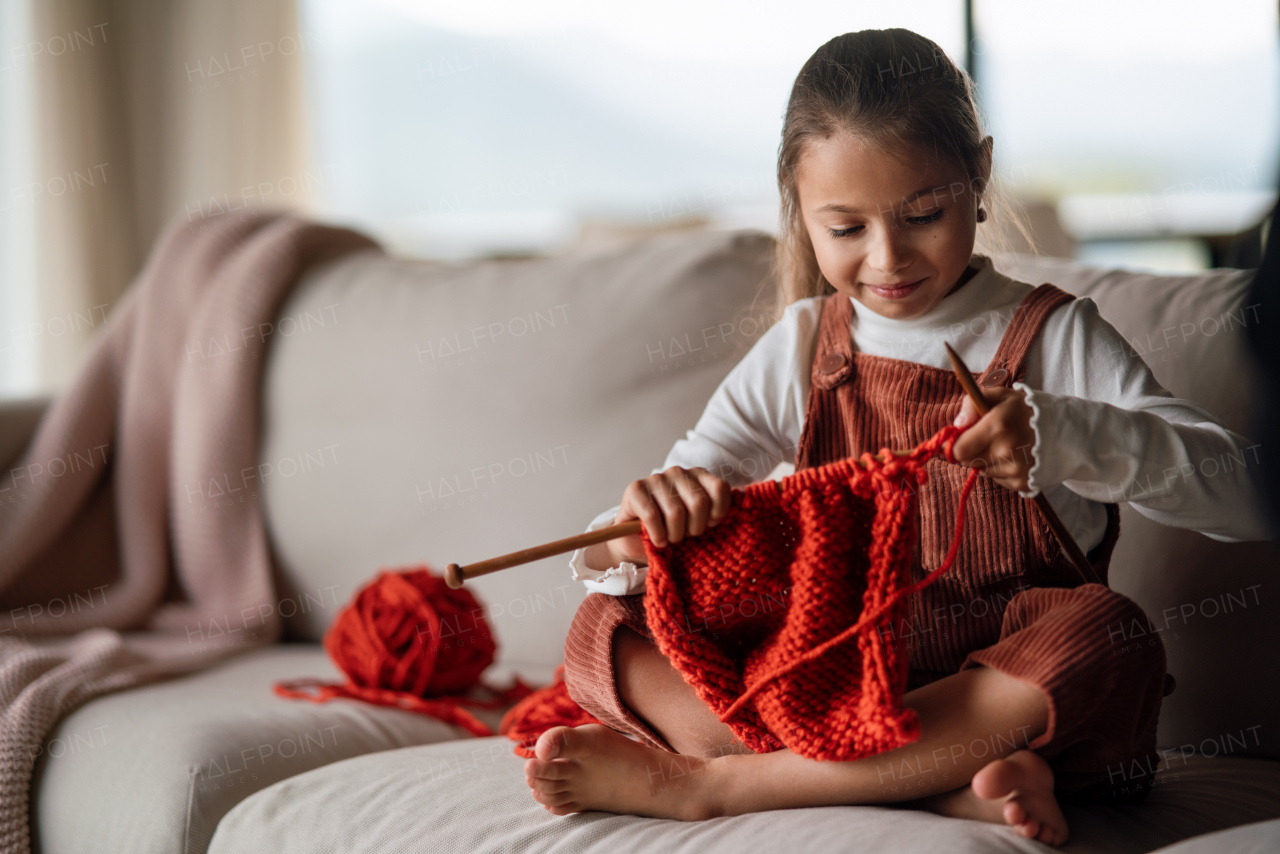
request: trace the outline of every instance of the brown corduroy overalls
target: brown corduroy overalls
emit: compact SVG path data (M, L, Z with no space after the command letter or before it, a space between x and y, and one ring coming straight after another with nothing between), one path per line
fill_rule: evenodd
M986 477L979 479L968 503L965 531L954 568L912 598L910 616L892 631L910 653L909 689L973 666L987 666L1039 687L1049 700L1049 727L1038 739L1022 743L1050 761L1059 798L1071 802L1140 799L1149 787L1128 772L1135 765L1154 768L1157 722L1164 687L1165 659L1162 645L1134 647L1115 643L1132 623L1147 626L1147 617L1132 600L1106 587L1107 568L1119 531L1118 507L1108 504L1108 527L1103 541L1088 555L1098 583L1083 583L1031 503ZM882 448L912 448L955 419L965 394L950 371L907 361L853 352L850 332L853 308L849 298L836 294L825 298L811 372L812 382L796 463L796 471ZM565 680L574 701L609 725L664 750L671 747L620 701L613 671L613 634L623 624L648 637L642 595L617 597L591 593L576 614L565 647ZM951 541L960 487L968 470L934 459L920 494L920 538L915 579L940 564ZM1049 284L1034 289L1020 304L979 384L987 387L1010 386L1024 377L1027 353L1050 313L1073 297Z

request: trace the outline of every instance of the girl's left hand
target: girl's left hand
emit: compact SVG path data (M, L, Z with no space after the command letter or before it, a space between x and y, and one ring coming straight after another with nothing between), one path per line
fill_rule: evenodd
M955 443L952 453L962 465L980 468L984 474L1006 488L1024 492L1029 486L1028 474L1035 462L1032 452L1035 440L1035 433L1030 423L1033 412L1021 391L1002 387L981 390L991 407L986 415L980 417L968 395L964 399L961 410L954 423L958 426L973 424Z

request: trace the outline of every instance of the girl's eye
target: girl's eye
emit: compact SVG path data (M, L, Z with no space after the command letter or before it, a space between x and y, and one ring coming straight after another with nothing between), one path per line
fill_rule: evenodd
M829 232L833 237L838 238L846 237L856 233L863 227L861 225L843 229L836 229L828 228Z
M936 211L926 215L915 217L908 217L908 222L914 225L923 225L935 222L941 219L945 210L940 208Z

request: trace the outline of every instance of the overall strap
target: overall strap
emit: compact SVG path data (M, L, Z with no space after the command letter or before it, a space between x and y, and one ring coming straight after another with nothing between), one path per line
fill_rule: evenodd
M1050 314L1062 305L1072 301L1075 297L1051 284L1044 283L1032 290L1016 307L1013 318L1002 338L995 354L978 381L982 387L1010 386L1024 378L1028 353Z
M1059 307L1074 300L1075 296L1045 282L1032 290L1018 305L1014 317L1001 340L996 353L978 381L982 387L1010 386L1024 378L1028 353L1050 315ZM1096 581L1105 585L1107 581L1107 569L1119 535L1120 518L1118 504L1106 503L1107 524L1103 540L1086 556L1094 571ZM1060 554L1055 560L1065 568L1067 564L1065 556Z
M852 298L835 291L825 298L819 325L819 332L811 370L811 382L814 387L829 390L847 379L852 372L853 354L850 330L853 316Z

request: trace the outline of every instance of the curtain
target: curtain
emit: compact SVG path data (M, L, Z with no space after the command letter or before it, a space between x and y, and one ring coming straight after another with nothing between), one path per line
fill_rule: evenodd
M246 210L265 205L306 211L309 204L303 74L309 38L300 31L294 0L30 0L31 39L24 57L34 87L36 180L30 184L34 217L34 283L11 283L36 289L32 343L40 386L54 393L72 377L92 337L141 266L154 239L172 218L198 219L223 210Z

